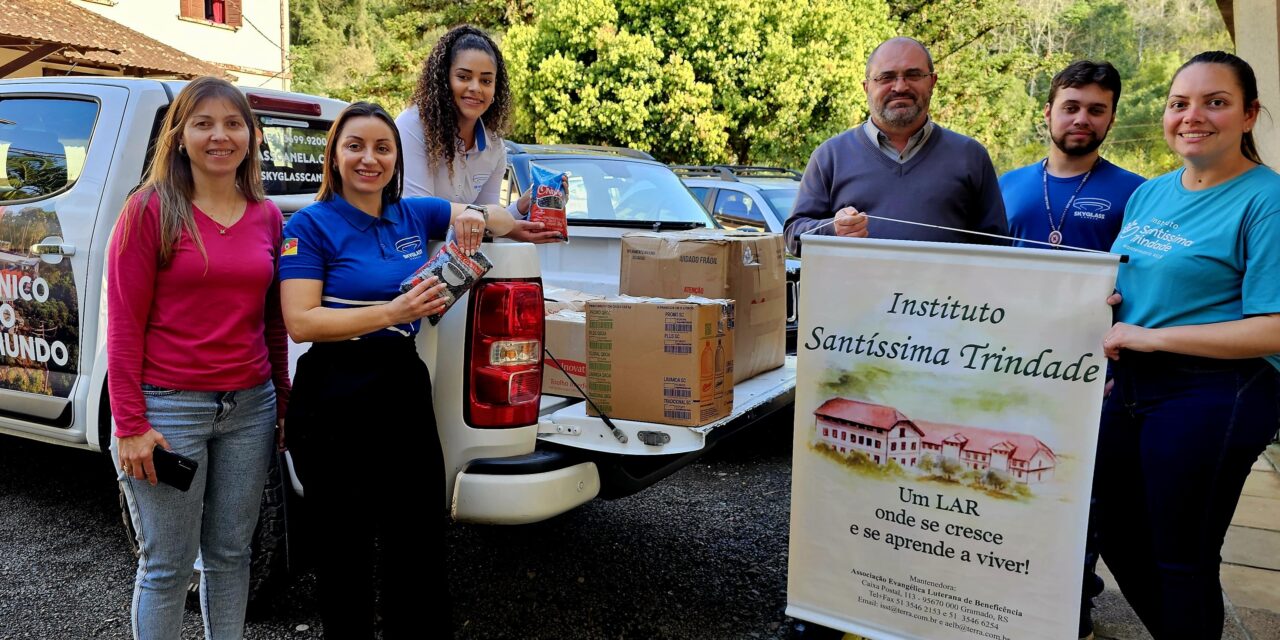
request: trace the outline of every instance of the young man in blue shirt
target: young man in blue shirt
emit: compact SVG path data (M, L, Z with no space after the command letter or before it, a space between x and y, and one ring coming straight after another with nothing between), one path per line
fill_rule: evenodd
M1108 251L1119 233L1127 202L1144 179L1103 159L1098 150L1114 122L1122 85L1119 73L1109 62L1076 61L1054 76L1044 114L1051 138L1047 158L1007 173L999 178L1011 235L1020 239L1014 246L1047 248L1051 246L1021 242L1026 239L1058 246ZM1091 618L1092 600L1105 586L1095 572L1098 555L1091 500L1091 517L1088 527L1079 630L1079 638L1094 638Z
M1114 121L1121 90L1120 75L1110 63L1083 60L1072 63L1053 78L1044 114L1050 136L1049 153L1045 159L1007 173L999 179L1011 236L1057 246L1075 247L1107 251L1119 232L1128 198L1145 179L1100 157L1099 149ZM1050 248L1042 244L1015 242L1016 246Z

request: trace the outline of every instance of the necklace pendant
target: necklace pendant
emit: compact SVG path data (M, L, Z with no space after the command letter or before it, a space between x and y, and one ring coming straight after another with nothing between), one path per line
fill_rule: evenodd
M1055 246L1061 245L1063 238L1062 233L1058 230L1052 230L1048 237L1048 242Z

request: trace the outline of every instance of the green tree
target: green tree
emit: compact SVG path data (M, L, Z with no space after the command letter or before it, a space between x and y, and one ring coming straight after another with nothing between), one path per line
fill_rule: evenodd
M872 45L892 33L882 0L804 0L794 3L758 3L742 0L534 0L534 21L511 27L506 48L518 110L515 135L543 142L589 142L618 144L647 149L664 160L691 162L777 162L799 166L818 143L863 118L866 103L860 85L863 65Z
M368 100L381 104L394 114L407 105L415 85L422 62L453 17L461 16L467 7L485 6L477 15L488 20L498 3L489 0L461 3L438 0L354 0L296 0L289 5L292 34L291 67L294 74L293 90L351 101Z
M331 96L335 88L376 73L377 68L370 36L369 0L296 0L290 4L291 56L291 69L294 75L293 89L297 91Z
M982 483L998 491L1004 491L1009 485L1011 480L1007 474L995 469L988 469L982 477Z
M938 468L947 480L953 480L955 476L963 472L965 468L957 459L950 457L943 457L939 463Z
M929 48L934 58L938 79L931 106L931 116L942 125L975 138L987 146L998 167L1002 164L1001 152L1006 148L1019 149L1034 135L1036 101L1027 94L1027 79L1040 72L1049 61L1035 55L1025 46L1010 46L1009 34L1028 21L1028 14L1013 0L891 0L892 16L899 22L902 33L917 38Z
M937 455L936 457L934 453L925 453L920 459L917 466L923 471L931 475L933 471L938 465Z

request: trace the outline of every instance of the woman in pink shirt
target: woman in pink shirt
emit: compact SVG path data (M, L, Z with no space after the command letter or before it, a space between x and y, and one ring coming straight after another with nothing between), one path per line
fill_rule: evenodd
M176 97L165 118L147 180L126 204L110 242L108 257L108 383L115 428L112 449L137 535L140 554L132 607L133 634L140 640L177 640L180 632L186 587L198 552L202 556L201 601L206 639L241 638L248 591L250 546L277 425L284 412L289 390L287 341L277 292L275 255L281 239L282 215L264 195L251 110L243 93L225 81L208 77L194 80ZM162 447L199 463L188 491L157 481L154 452Z

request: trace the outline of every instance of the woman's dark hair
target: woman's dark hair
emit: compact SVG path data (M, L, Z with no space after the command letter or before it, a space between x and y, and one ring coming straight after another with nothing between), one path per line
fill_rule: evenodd
M342 179L336 163L336 158L340 134L347 121L360 117L374 117L384 122L391 131L395 142L396 159L391 180L382 190L382 203L384 207L397 203L401 198L403 184L404 166L400 135L393 119L383 107L369 102L356 102L345 108L339 115L330 128L325 150L323 175L316 201L330 201L336 195L341 195L343 188Z
M456 57L463 51L476 50L486 53L493 59L496 69L493 102L481 116L486 132L503 136L509 118L511 99L505 63L498 47L484 31L469 25L461 25L452 29L441 37L425 61L411 100L417 108L423 131L429 167L446 166L452 177L458 130L457 111L449 79L449 72Z
M1207 51L1196 55L1181 66L1174 75L1174 80L1184 70L1195 64L1219 64L1228 67L1234 74L1243 91L1245 114L1255 109L1261 111L1261 107L1258 102L1259 94L1255 73L1248 63L1236 55L1222 51ZM1242 133L1241 151L1245 158L1257 164L1264 164L1258 151L1252 131Z

